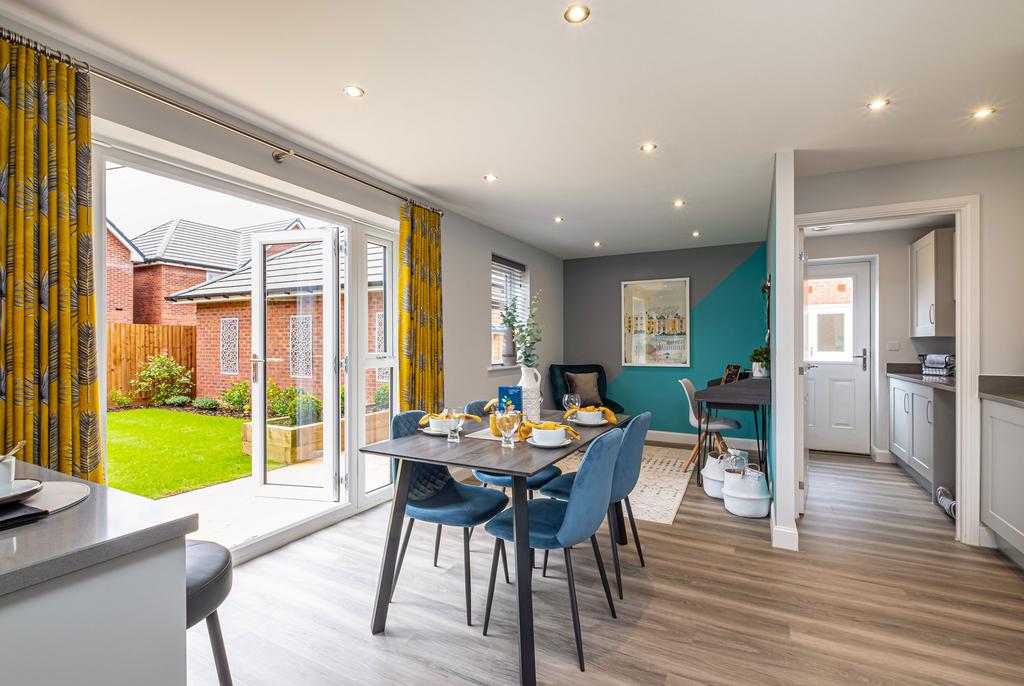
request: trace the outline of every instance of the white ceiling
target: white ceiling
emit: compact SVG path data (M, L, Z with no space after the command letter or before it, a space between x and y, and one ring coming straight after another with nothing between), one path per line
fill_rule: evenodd
M590 0L591 18L581 26L568 25L561 16L568 0L517 2L473 0L363 2L334 0L275 2L190 0L144 3L133 0L14 0L23 19L32 14L93 38L254 116L272 129L312 139L333 157L388 176L457 212L564 257L594 255L593 240L601 240L603 254L763 240L767 222L773 151L799 148L802 174L813 174L1024 145L1024 2L1017 0L729 0ZM994 118L976 123L966 116L973 108L990 102L999 109ZM888 110L870 114L863 105L879 95L892 99ZM359 101L340 94L350 82L366 88L367 96ZM657 152L642 156L637 146L648 139L658 143ZM480 178L492 171L500 180L489 185ZM676 196L687 200L684 210L670 206ZM566 223L553 225L553 215L565 215Z

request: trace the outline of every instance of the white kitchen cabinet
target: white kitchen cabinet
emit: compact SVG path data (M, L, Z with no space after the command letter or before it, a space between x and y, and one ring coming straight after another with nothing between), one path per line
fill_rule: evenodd
M890 451L907 470L913 478L933 496L936 487L945 486L955 493L955 392L946 388L937 388L925 381L917 382L890 376Z
M890 380L890 408L891 412L890 423L890 451L899 458L905 461L909 460L911 449L912 419L912 397L908 387L904 384Z
M939 229L929 233L910 246L911 324L910 337L955 336L955 254L955 229Z
M929 388L918 388L911 393L912 417L912 438L909 462L914 469L931 481L934 461L934 427L933 416L934 402L933 398L934 391Z
M982 462L981 466L982 486L982 522L989 527L1002 539L1018 551L1024 554L1024 498L1021 493L1024 482L1024 408L989 400L982 400Z

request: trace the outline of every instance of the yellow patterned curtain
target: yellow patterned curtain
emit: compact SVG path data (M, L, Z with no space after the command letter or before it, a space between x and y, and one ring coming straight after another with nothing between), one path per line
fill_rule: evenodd
M104 477L99 435L95 298L93 278L92 246L90 104L88 75L27 48L0 40L0 142L7 154L0 153L0 332L4 344L0 376L0 446L9 451L18 441L26 441L21 459L100 483Z
M418 409L428 412L440 412L443 406L442 318L440 213L410 203L402 207L399 240L400 258L398 284L399 302L399 330L400 351L399 368L400 404L402 411Z

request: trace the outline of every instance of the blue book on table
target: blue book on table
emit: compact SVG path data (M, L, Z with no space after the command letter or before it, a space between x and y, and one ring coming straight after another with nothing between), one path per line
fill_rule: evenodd
M519 386L498 386L498 408L505 408L510 402L516 411L521 412L523 408L522 403L522 388Z

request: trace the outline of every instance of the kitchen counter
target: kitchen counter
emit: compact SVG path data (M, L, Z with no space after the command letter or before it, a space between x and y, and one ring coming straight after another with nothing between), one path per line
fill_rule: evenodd
M1024 376L1003 376L981 375L979 379L979 394L981 398L1017 407L1024 408Z
M956 392L956 386L955 377L940 377L907 372L888 372L887 377L928 385L928 386L952 392Z
M90 496L81 503L31 524L0 531L0 596L126 555L160 543L182 537L198 529L198 516L172 514L160 503L104 486L88 483L54 471L19 461L16 474L17 478L33 478L42 481L69 480L88 484Z

